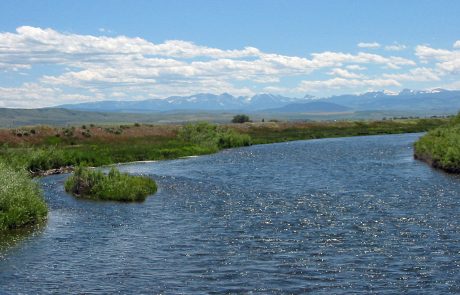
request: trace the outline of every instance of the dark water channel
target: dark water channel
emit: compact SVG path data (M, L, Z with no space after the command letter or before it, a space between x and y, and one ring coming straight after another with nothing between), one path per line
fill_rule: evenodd
M41 180L50 209L48 225L36 234L25 238L3 252L0 257L0 294L85 293L89 294L126 293L136 294L271 293L384 293L441 294L460 293L460 178L437 171L412 158L412 144L421 134L394 135L315 140L256 146L229 150L214 155L171 161L122 165L121 169L130 173L150 175L159 183L159 192L142 204L105 203L78 200L63 192L64 175L47 177Z

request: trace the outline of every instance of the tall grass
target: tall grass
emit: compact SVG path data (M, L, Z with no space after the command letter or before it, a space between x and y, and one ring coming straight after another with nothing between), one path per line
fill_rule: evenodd
M21 170L16 170L8 166L4 163L0 161L0 231L10 230L41 222L47 218L47 207L44 201L40 190L37 184L33 182L25 171Z
M235 124L225 126L206 123L189 124L181 126L156 126L140 125L136 127L118 126L124 132L120 135L116 135L106 132L104 128L93 127L76 128L72 136L65 136L65 131L42 127L37 129L36 134L31 138L17 137L7 132L8 136L3 142L0 137L0 159L7 160L9 164L17 168L23 168L35 175L47 170L69 166L85 165L90 166L100 166L116 163L136 161L173 159L187 156L208 154L216 152L220 149L267 143L320 138L361 135L383 134L426 131L445 123L445 119L415 119L413 120L363 121L359 122L346 121L338 122L290 122ZM80 134L82 130L91 130L91 137L85 137ZM53 136L57 132L59 137Z
M199 122L201 123L188 124L179 129L178 138L185 142L192 143L212 149L219 150L219 149L236 147L247 146L251 145L251 137L247 134L239 133L232 129L205 122Z
M77 167L73 175L68 178L65 183L65 190L70 193L78 197L99 200L108 200L124 202L141 202L145 200L148 195L154 194L157 190L157 186L154 180L147 177L137 176L133 176L120 172L113 167L107 175L99 171L83 167Z
M447 126L437 128L429 132L417 141L414 146L414 156L429 163L435 167L440 168L448 172L460 173L460 112L456 117L455 116Z

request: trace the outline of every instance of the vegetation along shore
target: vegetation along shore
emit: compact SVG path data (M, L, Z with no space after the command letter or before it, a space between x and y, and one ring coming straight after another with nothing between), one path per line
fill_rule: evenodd
M139 176L132 176L126 173L122 173L113 167L107 175L100 171L82 167L77 167L73 175L68 178L65 183L65 190L77 197L99 200L104 200L126 202L141 202L145 200L147 196L154 194L157 190L157 186L154 180L147 177Z
M13 189L16 193L36 196L36 210L29 214L21 214L25 219L14 222L8 216L8 223L4 222L3 230L41 221L46 217L46 207L41 199L39 190L27 175L32 176L66 172L77 166L99 166L125 162L153 160L173 159L188 156L214 153L222 149L259 144L298 140L350 136L423 132L446 124L450 120L443 118L430 118L428 119L410 119L370 121L296 122L266 122L220 125L201 123L181 125L160 125L142 124L120 125L86 125L66 127L35 126L12 129L0 129L0 161L3 162L0 171L1 184L8 182L6 174L17 173L21 186L28 187L33 194ZM110 175L93 175L85 170L80 170L80 177L97 178L106 184L117 177L127 181L124 174L114 172ZM99 191L114 191L115 187L107 186L95 193L89 195L97 195L100 200L109 197ZM21 198L8 198L13 206L22 206ZM75 188L69 179L68 191L75 194ZM128 199L138 201L143 198L135 193ZM1 216L6 216L5 205L1 204ZM151 185L149 192L155 191Z
M415 158L426 162L432 166L443 170L450 173L460 173L460 113L451 119L448 124L441 126L430 131L416 142L414 148L414 156Z

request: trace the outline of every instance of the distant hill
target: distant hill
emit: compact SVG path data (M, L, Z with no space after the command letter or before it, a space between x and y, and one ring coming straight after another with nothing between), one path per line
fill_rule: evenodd
M101 112L136 113L188 112L215 112L219 111L234 112L259 112L269 110L273 112L278 111L282 113L291 112L333 112L356 111L416 111L429 113L434 112L455 112L460 109L460 91L454 91L442 89L435 89L427 91L420 91L406 89L398 93L387 91L368 92L363 94L334 96L326 98L317 98L307 95L302 98L292 98L284 96L271 94L259 94L251 97L235 96L225 93L219 95L204 93L188 96L173 96L163 99L154 99L138 101L105 101L58 106L70 110ZM321 102L336 104L334 105L318 104Z
M349 107L356 111L379 110L400 110L423 111L427 112L434 111L446 111L457 112L460 108L460 91L452 90L437 89L421 91L405 89L398 93L394 93L386 91L370 92L358 95L346 95L334 96L320 100L322 101L336 103Z
M226 113L218 113L214 114L193 112L195 113L176 113L160 114L156 113L144 114L124 113L94 112L90 112L71 110L56 108L30 109L16 109L0 108L0 128L12 128L22 126L45 125L61 126L87 124L93 123L98 124L109 124L140 123L178 123L192 121L201 121L199 120L218 122L229 122L234 114Z
M325 101L312 101L314 102L300 103L292 103L279 108L267 109L266 112L283 113L337 113L348 112L352 110L348 107L346 107L338 104Z
M263 109L280 107L293 102L300 101L305 101L306 99L291 98L278 95L266 94L259 94L252 97L236 97L226 93L218 95L206 93L202 93L190 96L173 96L163 99L154 99L138 101L105 101L75 104L60 105L59 108L87 111L120 112L140 113L176 111L252 111Z

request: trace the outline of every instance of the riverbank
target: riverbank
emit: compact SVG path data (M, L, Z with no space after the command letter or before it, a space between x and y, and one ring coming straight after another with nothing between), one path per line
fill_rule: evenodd
M45 175L69 170L63 168L81 165L98 166L129 162L173 159L214 153L222 149L255 144L261 144L297 140L366 135L424 132L447 123L448 119L433 118L429 119L417 119L374 121L308 122L275 122L217 125L208 124L180 125L154 125L142 124L107 126L86 125L61 128L42 126L17 129L0 129L0 159L5 159L18 169L25 169L33 175Z
M446 172L451 173L460 173L460 114L450 120L448 124L439 127L430 131L418 140L414 145L414 158L425 162L435 168L441 169Z
M7 163L16 171L28 171L31 176L41 176L71 172L75 166L99 166L129 162L173 159L214 153L226 148L287 141L319 138L421 132L446 124L447 119L440 118L416 119L376 121L310 122L276 122L218 125L202 123L183 125L143 125L139 124L110 126L85 125L62 128L40 126L17 129L0 129L0 159Z
M6 164L0 161L0 233L7 231L25 227L43 222L47 216L47 207L43 199L41 191L37 183L32 181L25 171L17 170L10 167Z

